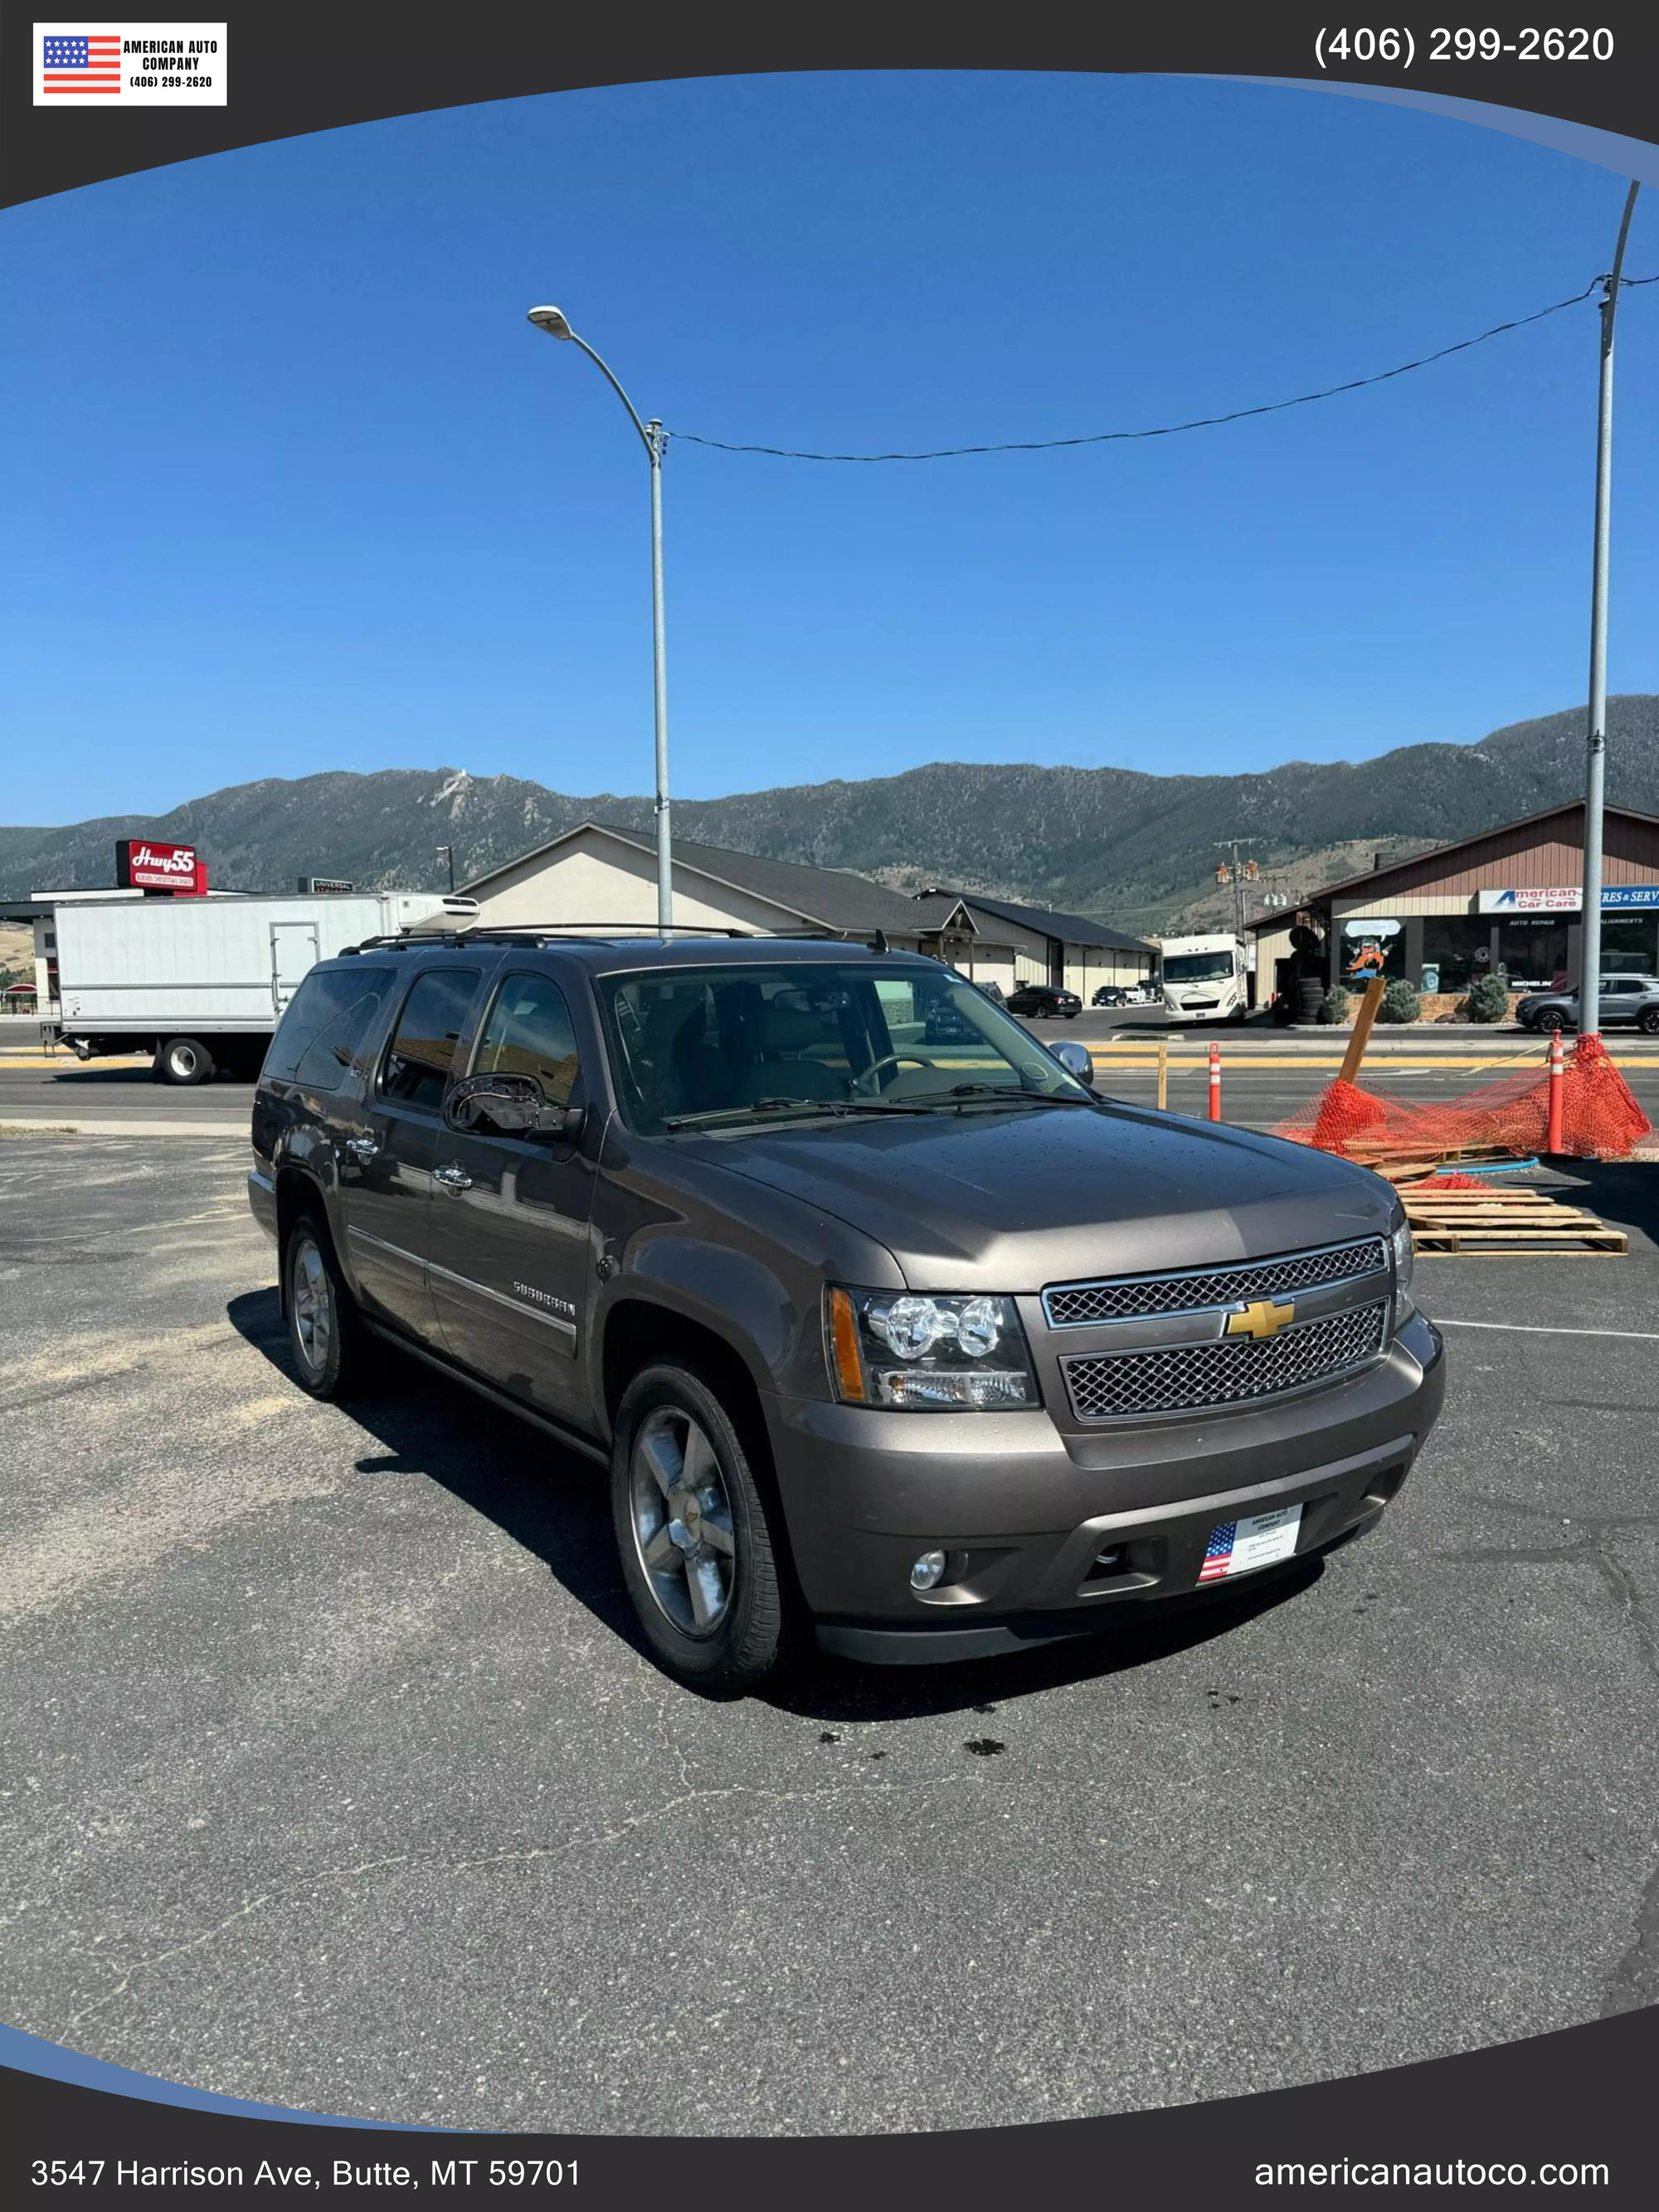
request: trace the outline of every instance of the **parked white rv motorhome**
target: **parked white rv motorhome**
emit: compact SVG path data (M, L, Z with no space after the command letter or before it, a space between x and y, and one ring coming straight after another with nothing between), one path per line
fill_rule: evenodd
M1243 940L1229 933L1170 938L1163 940L1160 951L1160 987L1165 1008L1172 1018L1183 1021L1243 1023L1249 1006L1248 952Z
M389 892L332 895L67 901L53 908L58 1006L56 1034L83 1059L110 1053L153 1052L157 1079L187 1085L207 1081L219 1070L248 1078L257 1075L275 1027L295 986L315 963L371 937L394 935L437 914L476 916L476 901L436 893Z

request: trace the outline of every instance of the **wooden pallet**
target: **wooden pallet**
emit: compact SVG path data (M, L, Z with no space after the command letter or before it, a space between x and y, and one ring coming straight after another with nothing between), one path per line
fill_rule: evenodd
M1509 1188L1481 1191L1408 1189L1400 1193L1413 1233L1414 1249L1420 1255L1519 1256L1543 1254L1624 1254L1629 1249L1626 1231L1608 1227L1589 1212L1565 1204L1535 1188Z
M1514 1151L1501 1146L1469 1146L1415 1154L1402 1152L1395 1157L1366 1148L1360 1139L1346 1148L1342 1155L1395 1182L1419 1179L1442 1167L1474 1167L1515 1164L1518 1157Z

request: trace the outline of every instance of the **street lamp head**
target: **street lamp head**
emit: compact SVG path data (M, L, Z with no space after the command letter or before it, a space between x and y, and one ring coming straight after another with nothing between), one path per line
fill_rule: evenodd
M551 337L566 341L571 340L574 335L564 313L556 306L541 305L528 310L528 319Z

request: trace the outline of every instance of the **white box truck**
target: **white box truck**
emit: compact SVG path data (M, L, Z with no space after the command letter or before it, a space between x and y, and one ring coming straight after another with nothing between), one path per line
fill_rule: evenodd
M395 935L434 916L453 915L459 925L477 914L473 899L434 893L386 891L344 894L66 902L54 908L58 1001L58 1036L83 1060L104 1054L151 1052L156 1079L188 1085L210 1080L218 1070L245 1078L256 1077L277 1021L299 981L315 963L371 937Z

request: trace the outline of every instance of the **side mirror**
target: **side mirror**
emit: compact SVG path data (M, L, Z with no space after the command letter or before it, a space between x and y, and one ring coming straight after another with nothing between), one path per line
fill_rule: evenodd
M446 1127L460 1133L471 1133L486 1121L495 1133L558 1140L572 1138L580 1131L585 1118L585 1108L550 1106L539 1081L533 1076L500 1073L465 1079L453 1086L444 1103L442 1115Z
M1054 1057L1067 1071L1091 1090L1095 1089L1096 1072L1091 1054L1086 1047L1071 1041L1062 1041L1051 1048Z

